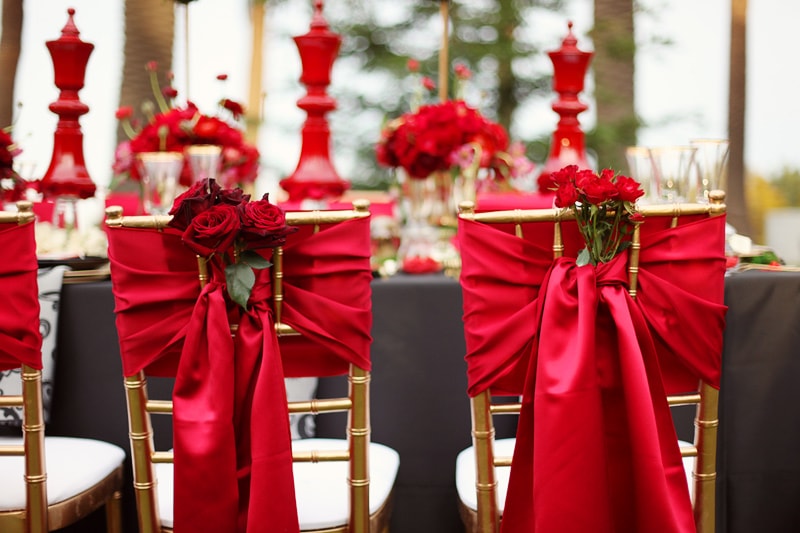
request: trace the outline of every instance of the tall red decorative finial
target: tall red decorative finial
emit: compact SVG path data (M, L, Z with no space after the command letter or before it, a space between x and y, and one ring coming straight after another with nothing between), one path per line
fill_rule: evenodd
M59 117L54 136L54 144L50 165L41 181L41 191L45 198L63 197L86 198L94 195L96 187L89 176L85 166L83 151L83 137L78 118L89 111L89 107L78 99L78 91L83 88L87 62L95 46L81 40L73 19L75 11L72 7L68 11L68 20L62 31L59 39L45 42L54 64L55 84L61 91L58 100L49 105L49 109Z
M330 31L327 23L322 14L323 0L314 0L314 11L308 33L294 38L300 53L303 71L300 80L307 88L307 94L297 102L298 107L304 110L308 115L302 129L302 146L298 164L293 174L287 178L281 180L280 185L289 193L289 202L299 202L305 200L321 202L340 197L349 186L348 182L339 177L331 161L330 154L330 129L325 115L336 108L336 101L327 94L326 90L330 83L331 70L342 40L339 35Z
M591 168L586 158L584 138L577 115L589 107L578 98L579 93L583 91L586 72L593 53L579 50L577 46L577 40L572 32L573 23L569 20L567 36L563 39L561 48L547 53L554 65L553 88L559 97L552 105L552 109L558 113L560 118L553 136L549 155L542 172L547 175L569 165L576 165L581 168Z

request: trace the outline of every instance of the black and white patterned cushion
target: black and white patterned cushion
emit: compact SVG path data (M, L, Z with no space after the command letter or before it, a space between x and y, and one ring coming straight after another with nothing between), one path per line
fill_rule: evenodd
M302 378L289 378L285 379L286 388L288 401L311 401L315 396L318 382L318 378L310 377ZM290 427L293 440L311 438L315 436L315 417L311 414L294 414L290 416Z
M53 382L55 367L55 354L57 331L58 312L63 278L63 274L67 267L61 266L39 269L38 274L40 313L40 329L43 341L42 348L43 365L42 378L43 405L45 422L49 421L49 417L53 393ZM19 369L0 372L0 393L4 395L16 395L21 394L21 377ZM21 408L0 408L0 425L20 426L22 414Z

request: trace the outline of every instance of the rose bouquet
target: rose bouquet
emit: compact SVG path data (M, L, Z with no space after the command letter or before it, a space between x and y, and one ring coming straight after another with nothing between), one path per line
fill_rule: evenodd
M148 103L142 107L149 121L141 127L132 120L133 109L127 105L117 109L116 116L130 140L121 142L115 151L115 159L112 167L116 180L127 178L137 181L141 179L140 170L136 164L136 157L139 153L166 151L183 153L189 145L215 145L221 147L221 171L218 178L224 187L232 187L253 183L258 175L259 153L256 147L246 141L241 130L235 123L244 113L243 105L228 99L222 99L219 104L222 111L229 116L229 120L201 113L193 102L188 101L185 106L175 106L177 91L169 86L161 89L156 76L157 66L154 62L146 64L156 104ZM191 168L187 160L183 167L180 178L181 185L189 187L193 180ZM217 80L224 81L228 76L219 75Z
M255 281L255 269L268 268L272 264L256 250L279 247L284 244L287 236L298 229L286 224L285 215L282 209L270 202L267 194L260 200L250 201L250 196L243 193L241 189L228 189L220 187L214 179L203 179L193 185L176 199L169 213L172 217L168 225L183 232L181 241L197 255L209 261L216 259L224 268L227 290L231 300L245 308Z
M595 265L609 261L630 245L630 238L634 224L641 216L636 210L635 203L644 193L639 183L630 177L614 173L612 169L604 169L598 174L591 170L580 170L576 165L569 165L550 175L555 186L555 207L572 210L586 246L580 252L576 261L579 266L588 264Z

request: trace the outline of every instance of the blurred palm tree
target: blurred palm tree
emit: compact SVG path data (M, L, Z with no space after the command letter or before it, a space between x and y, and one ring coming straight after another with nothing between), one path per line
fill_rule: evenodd
M2 0L2 27L0 35L0 70L3 74L0 78L0 128L11 125L14 118L14 89L17 67L20 54L23 17L23 0Z
M751 234L751 224L748 216L745 189L744 145L745 139L746 67L746 46L747 0L731 0L731 29L729 97L728 123L730 148L726 205L727 204L727 220L737 229L738 233L747 235Z
M167 72L172 69L175 16L174 2L162 0L125 0L124 16L125 20L125 35L122 78L119 106L132 106L135 118L141 121L145 120L141 107L143 102L153 102L153 94L146 68L147 62L154 61L159 65L158 72L162 88L168 86ZM118 128L117 138L122 141L127 139L122 129Z
M613 168L619 171L626 169L625 146L635 145L639 124L634 107L634 60L636 49L634 34L634 0L594 0L594 27L591 32L595 48L592 64L595 83L594 95L597 115L597 125L587 136L587 145L596 150L599 168Z

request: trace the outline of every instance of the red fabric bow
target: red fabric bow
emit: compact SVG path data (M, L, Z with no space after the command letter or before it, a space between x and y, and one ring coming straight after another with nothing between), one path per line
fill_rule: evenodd
M291 443L283 375L295 375L326 375L346 372L350 362L369 369L371 309L369 250L369 218L328 226L313 234L309 226L288 237L284 250L283 321L302 333L302 337L288 337L279 344L275 334L270 270L259 271L247 311L241 314L236 340L231 339L228 316L238 316L226 304L221 267L210 261L211 281L200 291L195 256L180 243L180 233L171 229L160 231L120 228L107 228L123 370L126 376L142 370L154 375L176 376L174 394L175 494L175 531L298 531L291 462Z
M573 257L580 244L573 226L565 226L566 258L552 260L552 224L523 224L524 240L513 235L513 226L497 227L461 220L459 230L462 253L462 278L469 386L471 396L489 388L496 392L524 395L502 527L503 531L570 532L694 532L691 504L665 393L694 390L700 378L718 386L725 307L722 303L724 284L724 217L695 217L673 229L666 227L670 219L649 218L642 228L638 294L635 301L628 294L627 252L596 268L576 266Z
M20 225L15 223L0 226L0 248L2 255L0 262L0 292L6 305L0 308L0 370L16 369L23 364L36 369L42 369L41 346L42 342L39 326L39 308L36 248L33 222Z

